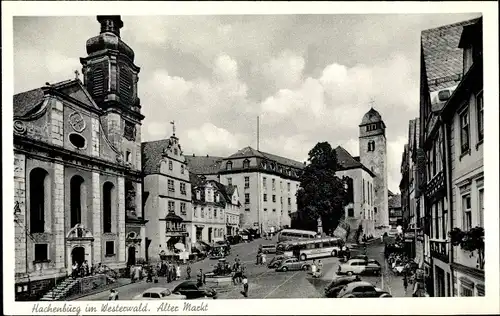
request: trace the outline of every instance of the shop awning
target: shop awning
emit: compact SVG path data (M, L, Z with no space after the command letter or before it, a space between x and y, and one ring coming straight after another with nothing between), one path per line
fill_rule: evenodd
M165 218L166 221L178 222L182 222L183 220L183 218L175 214L176 213L169 212Z

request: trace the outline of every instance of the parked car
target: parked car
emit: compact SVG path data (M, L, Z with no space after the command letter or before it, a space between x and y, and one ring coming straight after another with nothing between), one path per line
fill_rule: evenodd
M367 255L357 255L350 258L351 259L359 259L363 260L368 261L368 259L369 259Z
M375 260L371 259L367 260L361 259L351 259L344 263L340 264L337 273L338 275L345 274L349 275L358 274L373 274L377 275L381 273L381 265Z
M339 298L361 298L378 297L382 298L389 297L393 297L387 292L386 292L381 289L377 288L368 282L362 281L353 282L349 283L342 288L339 292L337 296Z
M300 262L298 258L289 258L291 259L286 259L282 260L276 269L276 271L281 271L283 272L295 270L308 270L310 266L308 263L301 261Z
M228 236L227 239L229 243L233 245L242 242L242 237L239 235L236 235L232 236Z
M361 281L360 277L357 275L353 275L355 276L344 276L335 278L325 289L325 296L329 298L336 298L338 294L344 287L346 285L353 282Z
M294 258L295 257L284 255L278 255L274 257L273 258L270 262L269 261L268 268L277 268L280 264L282 260Z
M271 253L275 254L277 249L275 248L277 247L276 244L267 244L265 245L261 245L259 246L259 250L263 253L268 254L266 253Z
M181 294L172 293L169 289L165 288L158 287L154 287L149 289L134 297L133 300L181 300L186 299L186 296Z
M172 293L178 294L186 296L186 299L210 298L217 299L217 294L216 290L210 287L203 285L199 286L196 281L184 281L175 287L172 291Z

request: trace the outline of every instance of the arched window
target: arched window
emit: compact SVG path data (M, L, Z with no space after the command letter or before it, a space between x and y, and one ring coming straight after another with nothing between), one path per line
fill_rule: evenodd
M226 170L232 170L232 162L230 161L229 160L226 164Z
M111 233L112 231L112 219L113 201L114 185L110 182L106 182L103 186L103 194L102 198L103 204L103 232L106 233Z
M76 175L71 178L70 183L70 207L71 211L70 216L70 224L72 228L77 224L82 224L82 202L84 202L82 198L83 197L82 190L84 179L80 176Z
M50 178L46 170L39 168L35 168L30 173L30 233L41 233L45 232L45 221L46 211L50 211Z
M250 161L247 159L246 158L243 162L243 168L249 168L250 166Z

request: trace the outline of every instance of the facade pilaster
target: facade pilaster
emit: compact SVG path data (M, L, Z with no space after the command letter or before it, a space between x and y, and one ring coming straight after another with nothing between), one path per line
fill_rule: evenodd
M125 233L126 235L125 228L125 181L123 177L118 177L118 236L118 243L117 247L118 255L118 262L125 262L125 253L126 249L125 240Z
M14 208L15 218L15 273L24 273L27 271L26 262L26 249L27 245L26 232L27 227L26 214L26 172L25 168L26 162L25 154L14 153L14 192L15 210Z
M55 247L55 265L57 269L65 268L65 242L66 236L65 227L64 204L64 165L58 163L54 163L54 189L53 194L54 198L53 209L54 223Z
M100 263L102 260L102 245L101 232L102 234L101 225L101 201L100 174L97 172L92 172L92 184L93 198L92 207L93 219L92 221L93 225L92 229L94 238L93 253L93 259L94 263Z

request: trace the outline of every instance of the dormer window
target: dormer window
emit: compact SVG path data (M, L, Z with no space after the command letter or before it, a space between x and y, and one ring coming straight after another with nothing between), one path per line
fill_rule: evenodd
M184 165L181 165L181 174L185 174L184 173L185 168Z
M174 150L174 155L178 155L178 150L176 147Z
M226 164L226 170L232 170L232 162L230 161L229 160Z
M196 191L196 199L199 200L201 199L201 192L200 191Z
M171 160L169 160L168 164L169 170L173 170L173 164Z
M249 168L250 166L250 161L247 159L246 158L243 162L243 168Z
M220 198L219 194L216 194L215 196L216 202L220 202Z
M465 48L464 47L463 56L463 74L465 75L472 65L473 63L473 56L474 50L472 45L470 45Z

